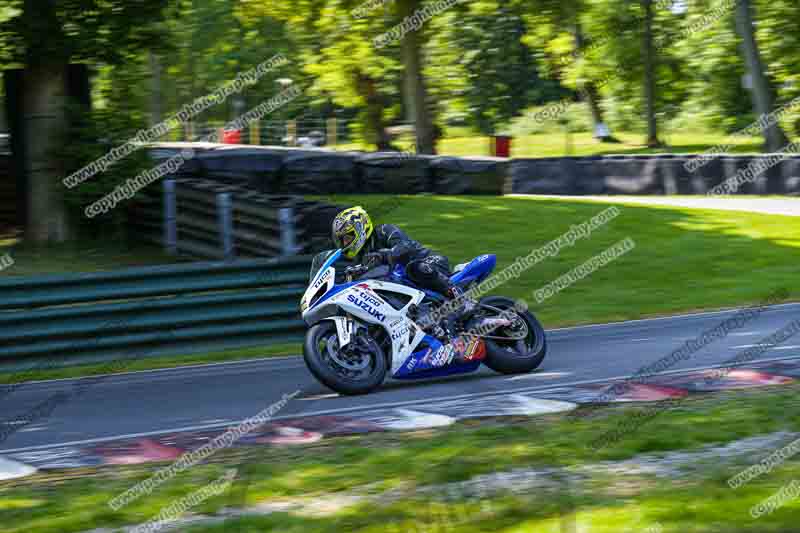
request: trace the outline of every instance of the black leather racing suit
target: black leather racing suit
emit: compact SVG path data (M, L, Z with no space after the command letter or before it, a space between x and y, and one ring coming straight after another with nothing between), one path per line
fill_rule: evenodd
M389 224L384 224L376 227L371 235L355 259L356 264L361 262L366 254L379 252L384 254L385 259L391 263L405 265L408 277L421 288L428 289L446 296L450 287L449 278L450 271L448 258L432 251L411 238L395 225Z

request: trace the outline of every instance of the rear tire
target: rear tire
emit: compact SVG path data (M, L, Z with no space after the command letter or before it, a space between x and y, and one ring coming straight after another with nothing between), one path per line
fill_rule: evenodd
M546 355L547 345L544 329L536 317L528 311L523 312L515 311L526 322L530 334L526 340L526 354L510 351L507 346L501 341L490 339L485 339L487 353L484 363L491 369L499 373L508 374L517 374L529 372L539 367ZM495 296L481 299L479 304L484 304L504 310L515 308L515 300L504 297ZM530 340L530 346L527 345Z
M367 342L371 345L371 367L365 375L354 377L344 376L344 369L331 360L320 348L321 343L326 343L334 339L338 348L338 339L335 323L325 320L311 327L306 334L303 350L305 362L311 373L322 383L331 389L341 394L348 395L358 395L370 392L382 384L388 370L386 358L378 343L370 337ZM327 352L327 343L323 349ZM337 372L337 368L341 370Z

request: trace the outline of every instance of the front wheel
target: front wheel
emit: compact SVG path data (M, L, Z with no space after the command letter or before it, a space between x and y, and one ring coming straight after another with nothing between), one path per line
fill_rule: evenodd
M388 370L386 358L378 342L363 330L353 337L350 343L343 348L339 348L339 342L335 324L330 321L323 321L310 328L306 335L303 352L306 364L312 374L322 383L336 392L347 395L366 394L381 385Z
M544 329L540 323L533 314L527 311L521 312L515 309L515 301L509 298L495 296L481 299L479 303L482 309L489 309L494 316L503 311L513 310L520 320L511 326L499 328L491 333L489 338L485 339L487 353L484 363L491 369L499 373L510 374L527 373L540 366L546 354L547 346ZM508 336L508 341L502 338Z

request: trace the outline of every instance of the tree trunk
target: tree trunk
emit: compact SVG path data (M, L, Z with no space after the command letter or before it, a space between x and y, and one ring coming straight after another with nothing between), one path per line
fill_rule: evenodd
M756 113L761 117L768 116L773 110L773 99L771 87L765 74L762 61L754 33L752 12L749 0L738 0L736 8L736 26L742 41L742 48L748 70L752 78L752 97ZM774 124L764 130L765 143L766 151L775 152L779 151L788 144L788 140L779 124Z
M602 142L614 140L610 130L604 121L603 112L599 102L600 100L599 91L594 82L589 81L585 83L579 92L589 106L592 117L595 138ZM575 48L578 55L582 55L585 45L585 41L580 24L576 20L573 24L573 36Z
M56 154L66 126L65 96L67 65L58 63L31 65L23 74L24 105L23 118L24 123L25 165L28 187L28 200L26 238L36 243L65 242L70 236L69 225L60 182L64 177L64 170Z
M427 92L422 71L422 58L421 50L422 42L420 30L408 32L403 39L402 48L403 63L405 67L404 92L409 115L413 116L415 129L417 152L423 154L435 154L433 122L427 100ZM422 4L420 0L400 0L398 5L401 19L412 15Z
M386 103L382 95L378 92L375 80L359 71L356 75L357 86L359 93L363 96L366 102L366 125L368 140L374 143L378 149L383 151L392 149L391 140L386 130L386 126L383 117L383 113Z
M162 114L161 109L161 66L159 57L151 50L148 55L151 74L150 123L151 127L160 123Z
M646 145L651 148L661 146L657 132L656 105L656 90L655 75L656 61L653 37L653 11L652 0L642 0L642 5L645 15L644 19L645 25L643 36L643 43L645 78L645 98L646 104L647 126L648 131Z

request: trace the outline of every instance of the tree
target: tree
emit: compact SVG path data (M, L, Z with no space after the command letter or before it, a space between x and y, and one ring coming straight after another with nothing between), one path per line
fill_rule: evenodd
M533 105L539 105L571 95L555 80L543 79L538 61L532 49L522 42L526 32L523 9L517 5L498 0L482 0L455 6L430 21L429 33L430 37L425 49L427 59L425 73L432 102L438 105L435 114L442 120L454 124L467 125L486 135L496 133L524 110Z
M414 120L417 152L423 154L434 154L434 131L423 72L422 50L422 42L423 38L421 30L411 31L404 36L402 46L402 53L404 68L404 95L409 114ZM397 0L398 19L402 20L413 15L422 5L422 0Z
M736 7L736 26L741 39L741 45L744 58L752 84L752 97L755 110L759 116L766 116L772 112L774 99L772 89L766 75L754 31L752 8L750 0L738 0ZM776 123L764 128L765 147L768 152L778 152L788 144L788 140L780 125Z
M364 140L382 150L392 148L386 129L389 121L397 116L399 108L391 105L399 96L401 65L399 51L395 45L377 49L373 43L373 38L387 30L394 18L381 10L375 10L361 17L355 17L351 11L363 3L358 0L305 0L299 4L265 3L244 4L239 11L240 15L248 20L248 24L256 24L265 17L283 22L287 28L287 37L294 42L298 52L291 58L300 62L302 71L308 79L308 93L322 102L330 100L340 106L360 109L359 132Z
M588 12L588 6L581 0L538 0L522 4L528 8L527 20L530 34L523 40L530 46L550 51L551 55L549 65L551 74L560 79L561 83L578 91L589 107L596 135L602 141L610 141L614 140L604 118L604 112L600 105L600 94L595 73L591 67L592 56L595 46L585 37L584 24L580 17Z
M646 143L648 147L657 147L662 145L658 138L656 112L656 55L654 47L653 26L654 19L653 8L653 0L642 0L642 7L644 14L643 51L643 58L645 75L644 77L647 123L647 138Z
M116 62L129 51L153 42L154 36L148 33L149 23L159 18L166 0L144 0L137 2L110 0L100 3L90 0L10 0L10 17L0 23L0 50L7 50L7 61L26 67L21 80L24 97L25 137L25 165L28 187L28 218L26 222L26 237L35 242L63 241L70 237L70 226L63 198L63 189L59 183L67 174L57 154L60 140L67 125L65 95L67 67L70 62ZM4 10L8 16L9 4Z

